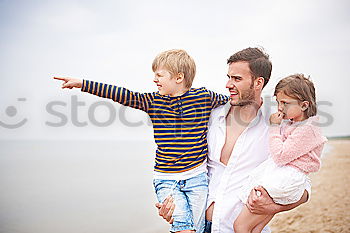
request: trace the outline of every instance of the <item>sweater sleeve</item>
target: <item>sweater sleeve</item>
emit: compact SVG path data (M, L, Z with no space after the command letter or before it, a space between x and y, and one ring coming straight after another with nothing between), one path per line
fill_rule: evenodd
M280 133L280 128L272 125L269 129L269 143L271 156L274 161L278 166L282 166L287 164L296 159L306 154L321 144L323 144L317 138L311 125L304 125L302 126L298 126L292 133L292 134L288 136L286 140L283 143L282 136Z
M227 103L229 101L230 97L222 94L218 94L212 91L208 90L208 91L210 95L211 106L212 108L216 108Z
M125 88L107 84L100 83L92 81L87 80L83 80L81 91L96 95L100 97L107 98L126 106L141 110L147 112L153 101L154 97L154 93L143 93L133 92Z

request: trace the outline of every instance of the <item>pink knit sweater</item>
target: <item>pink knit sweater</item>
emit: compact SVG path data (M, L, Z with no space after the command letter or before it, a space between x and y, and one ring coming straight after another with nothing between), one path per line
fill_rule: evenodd
M306 174L320 170L321 163L320 157L324 145L327 140L321 133L321 129L316 125L318 121L318 117L314 116L309 118L305 121L292 123L293 122L283 122L281 126L270 126L269 131L270 154L274 162L279 166L293 166Z

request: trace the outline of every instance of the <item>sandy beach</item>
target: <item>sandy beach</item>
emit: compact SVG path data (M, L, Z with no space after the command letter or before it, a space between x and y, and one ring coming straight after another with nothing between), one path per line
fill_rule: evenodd
M306 232L310 233L323 232L350 232L350 189L348 185L350 184L350 177L348 172L350 171L350 140L331 140L327 143L331 146L331 150L322 158L322 166L319 172L311 175L312 183L312 194L309 202L291 211L277 214L269 225L273 232L289 233L296 232Z

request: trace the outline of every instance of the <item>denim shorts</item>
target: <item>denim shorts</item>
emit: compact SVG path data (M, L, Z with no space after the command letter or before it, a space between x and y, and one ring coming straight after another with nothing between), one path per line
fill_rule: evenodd
M184 230L194 230L198 233L203 233L205 226L205 211L208 192L208 181L206 173L202 173L194 177L184 180L172 180L154 179L153 182L158 201L161 203L169 196L171 195L174 197L175 209L173 213L174 222L171 227L170 232L176 232Z

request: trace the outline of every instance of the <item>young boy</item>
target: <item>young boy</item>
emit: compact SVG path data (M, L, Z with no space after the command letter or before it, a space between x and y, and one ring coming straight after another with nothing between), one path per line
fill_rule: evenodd
M228 96L217 94L204 88L191 88L192 83L195 76L196 68L194 60L183 50L170 50L161 53L153 60L152 69L155 75L154 81L158 88L158 92L148 93L132 92L124 88L91 81L71 78L54 78L64 81L62 88L80 88L84 92L111 99L115 102L147 112L151 119L154 130L154 136L157 146L154 170L154 185L158 201L162 202L171 194L176 205L173 215L174 220L170 232L203 232L205 223L205 213L208 184L206 172L206 158L208 153L207 144L207 133L209 117L212 109L224 104L229 100Z

